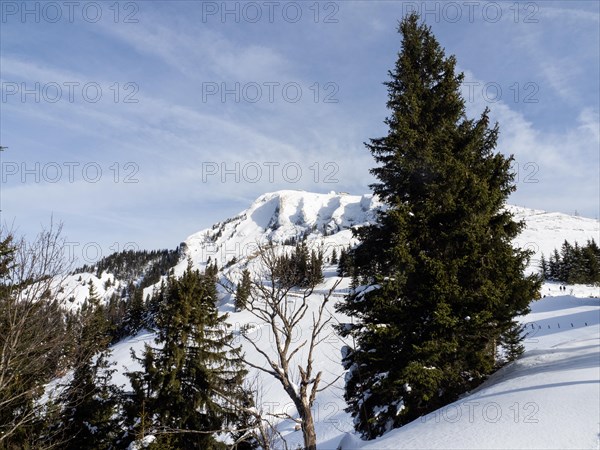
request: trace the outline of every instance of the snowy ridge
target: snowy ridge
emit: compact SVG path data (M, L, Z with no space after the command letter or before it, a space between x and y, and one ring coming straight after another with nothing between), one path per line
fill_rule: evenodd
M330 257L334 249L338 252L353 242L351 227L365 225L374 221L377 209L383 205L371 195L358 196L332 192L328 194L311 193L303 191L284 190L262 195L254 201L250 207L233 217L194 234L187 238L182 244L185 256L174 269L176 275L181 275L187 266L187 258L191 259L194 266L202 271L208 262L217 262L222 274L221 281L224 285L238 281L242 269L251 263L259 246L271 242L278 244L283 249L287 245L293 245L292 240L300 240L306 236L308 248L321 249L326 257ZM144 295L151 292L152 288L147 288Z

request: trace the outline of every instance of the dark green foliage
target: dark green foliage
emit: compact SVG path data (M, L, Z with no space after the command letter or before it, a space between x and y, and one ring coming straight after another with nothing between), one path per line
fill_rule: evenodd
M499 126L490 127L487 109L478 120L467 119L460 91L463 75L455 73L456 59L446 56L428 27L421 24L417 15L411 14L401 22L402 48L388 82L390 116L385 121L389 128L388 136L371 140L367 146L379 165L371 170L378 180L371 188L388 207L379 212L376 224L358 229L355 235L361 243L350 252L354 282L370 285L370 290L359 287L338 308L356 320L340 328L341 335L355 339L356 346L348 351L344 361L349 370L345 396L360 433L372 439L393 427L400 426L457 399L459 395L479 384L498 367L497 349L514 330L513 318L528 311L528 303L539 295L539 279L522 275L530 253L512 248L511 241L524 228L503 207L508 196L515 189L510 168L512 159L494 152Z
M111 337L111 343L117 343L123 336L123 331L122 333L124 319L127 313L127 303L117 294L113 293L110 297L105 307L105 316L108 323Z
M324 278L322 269L323 265L323 255L321 250L317 252L313 249L310 256L310 261L307 269L306 284L305 286L311 286L311 287L323 282Z
M237 310L242 310L246 308L247 302L251 292L251 280L250 273L246 268L242 272L242 279L240 283L237 287L235 295L235 306Z
M549 268L548 263L546 260L545 256L542 254L540 260L540 267L543 279L547 279L548 277Z
M203 275L192 269L190 264L180 280L170 277L164 288L156 319L157 336L156 347L148 347L139 359L144 370L129 374L134 391L126 406L131 429L130 436L138 439L148 434L156 434L155 448L198 449L208 450L223 448L215 439L216 432L236 423L237 416L231 405L247 402L248 398L241 386L246 372L241 369L240 350L231 347L233 336L227 329L225 322L226 316L219 316L215 303L217 295L213 270L208 271Z
M120 390L111 383L112 373L117 369L111 369L107 361L107 352L102 352L94 357L75 368L73 378L69 385L59 398L59 403L62 407L59 430L55 437L58 441L61 448L68 450L99 450L112 448L120 430L119 423L117 418Z
M348 249L342 249L340 253L337 272L338 276L343 277L350 276L351 272L351 262L348 256Z
M218 266L216 261L213 262L215 263L207 263L207 265L205 271L205 276L212 280L216 282L218 274Z
M511 326L501 337L500 343L505 353L502 357L505 361L510 362L518 358L525 351L522 342L524 334L524 326L514 319Z
M166 284L164 280L162 280L158 290L154 291L151 295L146 298L145 303L146 314L147 320L145 321L145 325L153 329L156 327L156 322L155 320L158 315L161 306L165 300L166 288Z
M584 247L580 247L577 242L573 245L565 240L561 247L561 252L555 249L547 263L543 254L540 262L540 266L543 278L549 280L573 284L600 284L600 249L594 239L588 241Z
M126 309L125 316L123 321L124 329L128 335L133 335L139 331L147 324L146 319L146 305L144 304L143 293L143 288L136 288L132 286L128 289L131 296Z
M323 281L323 256L322 251L309 250L305 240L303 240L299 243L295 244L293 251L289 254L285 254L279 257L277 264L277 269L275 275L279 283L284 286L295 286L303 288L310 288L315 286Z
M180 253L179 248L172 250L163 250L143 251L127 250L114 253L101 259L95 264L91 266L85 265L75 270L73 273L85 272L94 273L99 277L105 272L112 273L118 280L135 281L143 277L146 279L146 287L156 283L160 280L160 276L166 275L169 269L176 265L180 258Z
M552 280L558 280L560 277L560 261L561 257L557 249L555 249L548 263L548 270L547 275L543 273L543 277Z
M74 360L74 364L78 366L88 360L91 356L104 349L108 346L111 340L111 324L107 318L107 313L106 308L98 296L94 285L90 282L88 296L86 300L86 308L82 308L78 318L78 325L74 330L74 336L78 344Z
M10 271L14 264L14 257L15 247L13 244L13 239L12 235L9 235L0 241L0 282L1 280L0 289L0 295L7 295L8 290L8 286L6 284L6 277L9 275Z
M337 264L338 262L337 250L334 248L332 252L331 258L330 262L332 263L330 264Z

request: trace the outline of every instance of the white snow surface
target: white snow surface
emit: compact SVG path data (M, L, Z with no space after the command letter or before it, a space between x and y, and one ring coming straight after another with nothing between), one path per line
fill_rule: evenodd
M323 370L323 385L332 382L332 386L317 395L314 411L319 450L380 449L520 449L525 448L578 449L598 449L600 442L600 292L598 287L575 285L562 292L556 283L545 283L541 292L545 297L531 304L532 312L521 319L530 333L525 342L526 352L520 359L499 371L475 391L456 402L372 441L363 441L353 432L352 417L346 412L343 397L344 373L341 363L341 349L344 344L330 327L328 339L319 346L315 355L316 370ZM324 247L326 257L335 248L342 249L352 242L351 227L373 221L380 203L370 195L318 194L299 191L280 191L262 195L249 208L233 218L194 234L185 240L185 252L196 268L204 269L209 257L220 265L222 283L235 285L241 277L241 270L246 267L253 268L256 246L269 240L282 245L287 239L307 233L310 248ZM525 221L527 227L514 244L536 251L528 270L536 272L541 252L548 255L564 241L584 243L591 238L600 239L600 224L598 220L509 206L516 219ZM273 339L265 326L258 324L248 311L234 312L232 296L221 289L220 311L229 313L229 322L236 334L246 324L254 325L249 334L261 348L271 351ZM130 358L130 348L134 348L139 355L145 341L151 343L155 335L145 331L114 345L112 358L116 364L115 384L129 386L123 372L137 368ZM284 412L297 416L294 408L276 379L251 369L249 379L258 374L262 387L262 410ZM326 265L325 282L317 288L310 300L313 311L325 293L338 279L335 265ZM278 427L292 449L302 442L301 431L295 431L293 421L282 421ZM342 280L328 308L334 323L351 321L334 311L333 303L342 299L350 280ZM262 356L240 338L246 357L258 365L265 366ZM310 332L310 312L298 333L298 344ZM175 268L176 275L182 274L187 264L185 257ZM300 351L293 361L300 362L305 355ZM300 298L289 296L290 305ZM236 262L224 267L235 256Z
M77 309L81 307L84 302L89 296L89 282L93 284L99 298L107 300L114 294L120 294L122 287L121 283L114 275L107 272L103 272L100 277L90 273L85 272L68 276L61 284L62 291L60 297L67 308L72 309ZM107 286L107 281L110 281L110 286Z

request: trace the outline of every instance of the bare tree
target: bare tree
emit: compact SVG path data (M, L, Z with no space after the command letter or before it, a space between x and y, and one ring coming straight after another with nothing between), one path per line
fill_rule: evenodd
M315 348L328 337L323 332L333 317L325 311L329 300L339 281L319 300L310 297L313 293L314 285L301 290L296 289L289 280L294 278L282 273L281 259L273 245L259 246L257 257L259 268L252 281L247 310L261 323L266 325L274 338L274 352L253 341L247 334L242 333L245 339L262 357L267 365L260 365L245 358L246 365L277 378L298 411L298 418L285 414L277 416L292 420L299 424L303 434L304 446L305 450L316 450L316 434L312 409L317 393L331 385L335 380L321 387L322 371L315 372L313 364ZM312 320L308 337L298 342L296 334L308 313L312 309Z
M68 273L70 266L64 253L65 243L61 235L61 226L51 224L49 229L43 230L31 244L23 239L15 241L11 232L0 229L0 447L9 443L15 435L40 419L45 407L37 402L44 390L44 383L57 372L65 342L61 313L58 303L58 288Z

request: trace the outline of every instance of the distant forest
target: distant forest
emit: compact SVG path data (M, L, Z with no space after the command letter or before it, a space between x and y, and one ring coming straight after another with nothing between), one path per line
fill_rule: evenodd
M560 252L557 248L547 260L543 254L540 262L540 266L544 280L557 281L572 284L600 284L600 249L594 239L587 241L586 246L581 246L576 242L572 244L565 240L561 247Z

